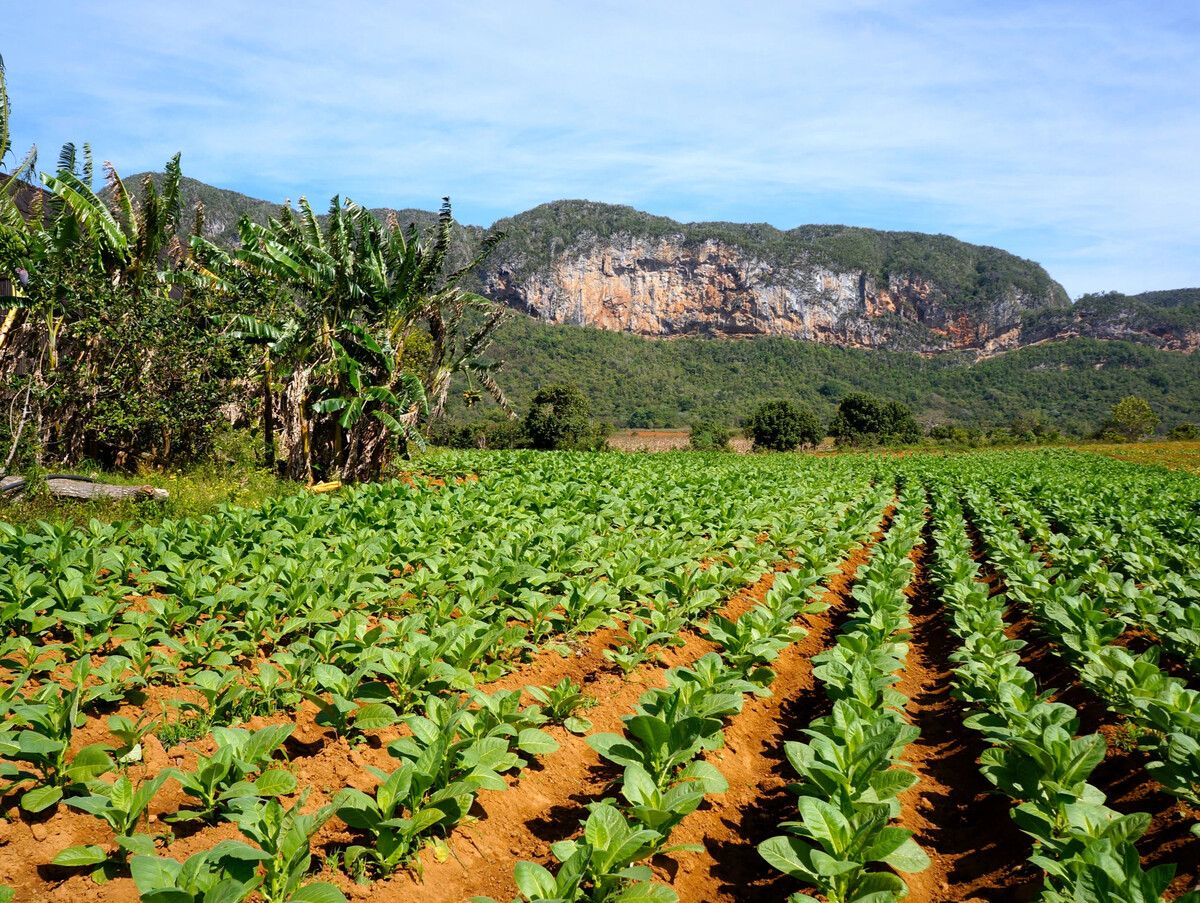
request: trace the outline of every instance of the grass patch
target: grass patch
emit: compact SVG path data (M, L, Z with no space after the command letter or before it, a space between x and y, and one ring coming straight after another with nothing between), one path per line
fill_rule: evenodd
M268 499L291 494L300 489L300 484L282 479L268 471L207 464L184 470L144 471L135 474L103 471L85 463L64 471L122 485L149 485L167 490L170 497L162 502L134 499L77 501L54 498L36 478L32 488L19 499L0 498L0 519L16 525L33 526L39 521L82 526L94 518L102 522L131 521L137 524L156 524L166 519L176 520L209 514L224 502L250 508L261 506Z

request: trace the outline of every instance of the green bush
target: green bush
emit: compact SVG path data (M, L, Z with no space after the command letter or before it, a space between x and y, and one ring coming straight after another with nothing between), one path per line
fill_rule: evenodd
M840 445L913 444L920 440L922 432L911 409L899 402L882 400L866 393L851 393L842 399L829 426L829 434L835 438Z
M816 446L825 437L819 421L807 407L795 405L785 399L764 403L755 411L746 426L746 435L754 440L754 448L778 451L789 451L801 446Z
M1185 422L1177 425L1170 430L1168 437L1172 440L1187 441L1200 439L1200 430L1195 423Z
M524 435L533 448L548 450L554 449L601 450L607 448L607 440L612 431L612 424L605 422L592 423L590 419L590 402L574 384L553 384L540 389L534 394L529 411L524 419Z
M706 418L698 421L692 426L689 435L689 444L692 449L698 451L729 451L731 434L726 425L714 418Z

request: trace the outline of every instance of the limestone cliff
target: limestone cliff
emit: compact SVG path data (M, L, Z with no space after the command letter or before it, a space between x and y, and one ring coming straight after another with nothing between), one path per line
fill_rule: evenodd
M662 337L695 334L718 336L777 335L858 348L886 348L926 352L972 349L988 355L1020 345L1022 317L1030 310L1071 309L1061 289L1047 277L1036 288L1009 282L970 292L935 275L896 265L885 267L847 265L813 247L774 248L775 254L757 253L727 239L682 233L651 236L625 233L601 238L593 233L531 267L526 256L502 254L482 275L482 292L543 320Z

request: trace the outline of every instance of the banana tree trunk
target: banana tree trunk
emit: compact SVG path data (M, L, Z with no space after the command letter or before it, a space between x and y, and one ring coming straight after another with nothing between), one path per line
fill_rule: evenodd
M263 378L263 426L264 440L263 457L264 467L271 472L275 469L275 427L274 406L272 384L272 368L270 350L266 349L264 353Z
M435 373L427 392L427 396L430 401L430 415L432 419L443 417L453 373L451 369L443 367L438 369Z
M311 369L306 367L299 367L290 374L284 389L281 407L283 422L281 426L281 436L286 464L286 476L290 479L302 481L311 479L311 439L307 411Z

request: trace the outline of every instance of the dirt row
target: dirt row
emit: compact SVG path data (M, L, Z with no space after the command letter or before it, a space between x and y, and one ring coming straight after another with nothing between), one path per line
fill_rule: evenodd
M1109 711L1102 700L1080 682L1053 635L1043 632L1029 610L1014 602L1006 614L1006 636L1026 643L1020 651L1022 665L1033 673L1042 692L1053 690L1050 700L1070 705L1078 712L1081 734L1101 733L1108 744L1105 758L1093 773L1090 781L1106 795L1106 804L1120 813L1146 812L1151 815L1151 826L1137 844L1145 868L1173 862L1178 868L1166 895L1169 901L1190 890L1200 889L1200 839L1189 832L1200 816L1190 810L1149 776L1145 767L1150 758L1137 747L1137 729L1122 716ZM995 569L988 558L978 531L972 527L973 554L992 596L1008 593L1003 578ZM1136 649L1143 639L1131 634L1123 641Z
M440 863L426 850L417 873L405 872L369 886L355 885L342 875L328 872L320 876L341 885L349 896L388 900L464 899L477 892L512 897L512 866L517 859L550 860L549 843L574 833L581 814L572 797L601 796L611 779L583 738L552 726L546 729L559 742L561 750L512 779L509 791L482 791L472 815L476 818L450 835L451 859ZM10 796L5 819L0 819L0 884L15 887L20 899L55 901L136 901L138 897L131 879L118 879L98 888L86 874L64 870L49 864L56 854L67 847L92 843L108 846L112 838L101 820L63 805L35 816L18 809ZM614 630L602 629L576 642L567 656L545 651L497 681L479 687L487 693L533 685L553 685L568 676L598 700L585 714L599 731L621 731L621 716L632 710L638 696L649 687L662 685L664 668L688 664L717 647L695 631L685 632L683 645L662 650L659 663L646 662L626 678L602 654L620 641ZM369 791L376 781L364 769L368 764L391 771L397 763L387 754L387 744L408 731L402 725L374 732L365 743L353 745L316 723L317 707L307 702L298 711L249 721L247 728L289 723L295 727L285 746L289 768L310 794L304 810L316 809L349 785ZM210 737L166 750L151 735L143 740L144 764L130 770L134 781L172 767L194 770L197 751L207 754L215 747ZM159 853L181 861L224 840L240 837L235 827L227 823L214 826L173 825L174 839ZM162 816L186 807L190 801L171 780L161 788L152 805L150 831L168 831ZM738 592L718 611L732 620L762 601L774 578L770 575ZM175 687L151 687L143 702L121 706L116 712L136 720L142 711L157 715L163 700L186 695ZM318 858L343 848L354 839L347 832L328 826L315 838L314 853ZM104 718L95 718L75 733L73 747L109 740Z

